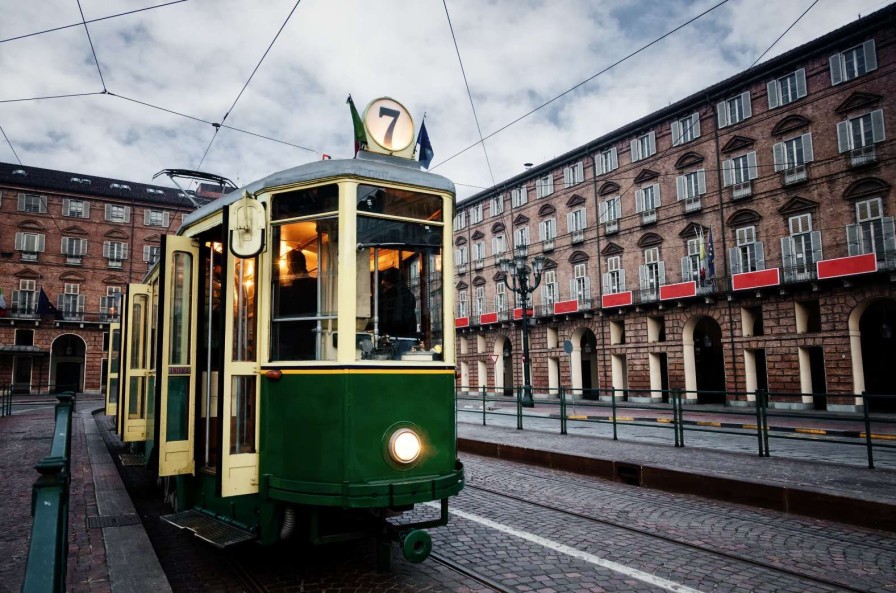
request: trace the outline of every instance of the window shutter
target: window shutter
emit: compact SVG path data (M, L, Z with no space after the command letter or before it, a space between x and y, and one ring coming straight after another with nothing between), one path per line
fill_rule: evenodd
M784 167L784 145L781 141L773 145L773 149L774 167L775 172L781 171Z
M808 163L814 161L814 154L812 141L812 137L811 133L806 133L801 136L803 151L804 162Z
M649 270L647 265L639 265L639 286L642 291L649 289Z
M613 206L615 214L614 219L618 221L621 217L621 197L617 197L613 199Z
M875 43L873 39L863 42L863 49L865 60L865 72L869 72L877 69L877 64L875 48Z
M842 121L837 124L838 151L841 153L847 152L850 148L851 143L851 139L849 131L849 121Z
M896 223L894 223L894 217L884 217L881 219L885 254L879 254L879 256L883 255L888 263L892 264L894 257L896 257Z
M641 159L639 151L639 145L636 139L631 142L631 159L633 163Z
M144 226L149 226L150 222L150 210L148 209L144 209L144 220L143 222Z
M612 278L611 273L607 272L602 275L602 280L603 292L609 294L613 293Z
M79 295L77 301L77 311L79 314L83 314L85 306L85 295Z
M616 147L612 147L610 150L610 163L611 169L615 170L618 166L618 162L617 151Z
M725 128L728 124L727 109L727 105L725 101L724 101L717 104L717 118L718 128Z
M90 202L83 202L83 212L82 217L86 219L90 219Z
M125 206L124 209L124 222L126 223L130 222L131 207L129 206Z
M802 68L796 71L797 98L801 98L807 96L807 86L805 70L806 69Z
M636 212L640 213L644 211L644 201L643 190L637 190L635 195L636 199Z
M648 135L648 155L644 156L649 156L656 153L656 135L655 131L650 131Z
M857 224L848 224L846 228L848 251L848 256L854 256L862 254L860 239L860 226Z
M691 258L687 256L681 258L681 274L682 282L686 282L694 280L694 275L691 266Z
M831 82L832 86L840 84L843 80L843 68L841 60L841 54L837 53L829 58L829 62L831 75Z
M678 201L682 200L686 198L686 176L683 175L676 178L676 187L677 199Z
M110 257L110 242L108 241L104 241L103 244L103 257L107 259Z
M575 165L574 170L574 182L579 182L584 180L584 163L580 161Z
M753 244L755 251L756 270L766 270L765 266L764 251L763 242L757 242Z
M568 232L571 233L576 230L575 225L575 217L573 212L571 212L567 214L567 216Z
M767 93L768 99L769 109L774 109L779 105L778 90L778 80L767 83Z
M872 132L872 138L874 143L876 143L885 140L884 119L882 110L876 110L871 112Z
M45 235L41 234L37 236L37 242L36 240L37 245L36 250L39 252L44 252L45 250Z
M71 212L70 211L70 199L68 198L64 198L63 201L63 215L65 216L69 216Z
M691 123L692 137L696 138L700 136L700 116L698 112L695 112L691 117Z
M731 268L731 275L742 273L741 272L740 249L736 247L730 247L729 250L729 264Z
M148 245L144 245L143 248L143 260L144 262L148 262L150 258L150 246Z
M111 205L109 204L105 204L105 220L109 221L110 219L111 221Z
M20 211L24 211L25 209L25 198L24 194L19 194L18 197L18 201L17 210Z
M785 279L790 279L793 275L793 246L791 237L781 237L781 244L782 262Z
M68 238L66 237L62 237L61 240L61 249L60 253L65 254L67 254L67 248Z
M575 279L571 279L570 282L570 298L573 299L577 299L578 297L578 293Z
M658 183L653 185L654 191L654 196L655 200L654 201L653 208L658 208L661 204L660 186Z
M723 185L726 187L733 184L733 166L734 168L733 160L726 160L722 162Z
M810 234L810 244L812 252L813 262L818 262L823 260L821 236L821 231L812 231Z
M752 152L747 153L747 161L749 170L748 173L748 178L751 180L758 178L758 171L757 160L755 151L750 151Z
M672 146L676 146L681 144L681 127L679 121L673 121L671 124Z
M602 224L606 223L608 220L608 211L611 205L611 203L607 201L599 204L599 223Z
M751 99L750 92L748 91L741 94L740 97L742 103L743 113L743 120L752 117Z
M20 252L23 248L23 233L19 232L16 232L15 237L15 242L14 249Z
M697 171L698 193L700 195L706 194L706 181L705 172L704 168Z

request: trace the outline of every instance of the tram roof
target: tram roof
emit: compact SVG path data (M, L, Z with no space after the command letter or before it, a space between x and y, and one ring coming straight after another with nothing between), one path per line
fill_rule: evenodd
M429 188L454 194L455 187L453 182L440 175L421 170L417 161L362 151L355 159L326 160L314 161L275 173L236 190L201 207L185 217L181 230L240 199L245 190L254 195L267 189L293 184L337 177L357 177Z

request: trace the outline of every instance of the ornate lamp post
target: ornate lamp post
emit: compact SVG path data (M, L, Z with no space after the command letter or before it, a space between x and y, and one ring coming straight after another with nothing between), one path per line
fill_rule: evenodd
M498 262L499 268L504 274L503 281L506 287L514 292L518 297L517 302L522 302L522 331L524 364L523 407L534 407L534 401L532 395L529 347L528 297L540 284L545 260L544 256L534 256L530 269L528 259L528 249L526 245L519 245L514 248L514 254L512 259L503 259ZM531 271L533 275L531 283L529 275ZM508 281L508 275L512 280L512 285Z

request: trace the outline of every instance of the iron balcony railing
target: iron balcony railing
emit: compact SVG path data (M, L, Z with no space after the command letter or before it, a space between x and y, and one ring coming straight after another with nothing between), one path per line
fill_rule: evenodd
M805 165L795 165L795 166L788 168L783 171L783 181L785 185L791 185L807 180L807 169Z
M747 181L742 183L738 183L732 186L732 199L736 200L739 199L743 199L752 196L752 181Z
M872 145L854 149L849 152L850 166L857 167L877 162L878 158L875 147L872 143Z

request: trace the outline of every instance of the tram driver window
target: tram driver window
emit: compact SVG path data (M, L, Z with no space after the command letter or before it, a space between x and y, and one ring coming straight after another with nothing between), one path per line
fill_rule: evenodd
M335 348L329 347L332 342L331 337L336 331L337 315L337 217L333 216L284 224L274 227L274 246L280 256L274 263L273 275L273 307L271 351L271 360L335 360Z

